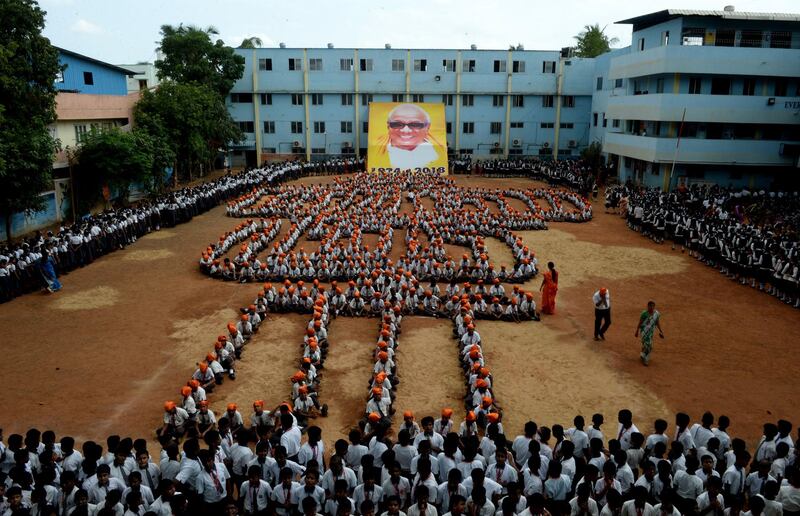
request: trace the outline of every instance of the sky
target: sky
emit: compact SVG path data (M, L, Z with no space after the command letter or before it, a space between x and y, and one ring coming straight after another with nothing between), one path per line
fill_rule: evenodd
M245 37L255 36L261 38L265 47L276 47L282 41L289 47L325 47L329 42L340 48L381 48L388 42L395 48L466 48L475 43L479 49L506 49L511 45L522 44L527 50L553 50L574 44L574 37L585 25L598 23L609 36L618 38L617 47L630 45L630 25L615 25L616 21L668 8L722 10L725 0L639 0L635 2L618 0L562 0L552 3L530 0L408 0L391 2L382 0L149 0L38 0L47 13L44 33L55 45L114 64L127 64L155 61L160 26L184 24L203 27L214 26L225 43L237 47ZM776 12L800 12L800 2L796 0L730 0L738 11Z

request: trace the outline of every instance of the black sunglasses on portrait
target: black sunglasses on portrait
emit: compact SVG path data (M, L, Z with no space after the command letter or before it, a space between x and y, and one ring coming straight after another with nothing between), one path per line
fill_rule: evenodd
M407 127L413 130L419 130L424 128L428 126L428 124L421 122L411 122L389 121L387 126L392 129L402 129L403 127Z

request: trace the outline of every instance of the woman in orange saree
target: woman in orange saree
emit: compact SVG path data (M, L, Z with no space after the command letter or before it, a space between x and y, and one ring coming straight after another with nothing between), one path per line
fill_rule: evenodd
M542 313L551 315L555 313L555 300L558 289L558 273L553 262L548 262L547 266L548 270L543 275L543 281L540 287L541 294L541 311Z

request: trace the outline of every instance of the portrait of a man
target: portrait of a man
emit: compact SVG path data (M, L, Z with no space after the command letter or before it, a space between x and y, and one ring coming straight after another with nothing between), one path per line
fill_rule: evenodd
M432 130L432 117L420 104L402 103L394 106L388 113L385 119L386 134L381 134L377 141L376 156L371 156L369 167L383 167L398 168L402 170L415 168L440 166L443 160L446 165L446 146L435 137Z

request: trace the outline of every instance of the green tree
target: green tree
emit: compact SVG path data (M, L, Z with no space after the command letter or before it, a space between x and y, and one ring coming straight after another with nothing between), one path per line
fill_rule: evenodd
M178 83L205 85L222 97L226 96L237 79L242 77L245 62L244 57L238 55L220 39L212 43L212 36L217 36L218 32L214 27L202 28L181 25L177 27L166 25L161 26L162 39L159 48L163 55L163 59L156 60L155 64L159 78L163 80L170 79Z
M618 38L609 38L605 33L605 28L600 28L599 24L584 26L584 30L574 37L577 41L576 50L577 57L593 58L609 51L612 46L618 43Z
M102 187L106 186L124 202L127 201L131 186L135 184L151 192L155 184L154 149L152 138L142 130L126 131L115 128L108 130L92 130L75 150L72 158L76 166L74 177L80 213L85 213L99 200L102 193Z
M595 141L580 152L581 157L592 169L595 174L603 164L602 150L602 146L599 141Z
M242 133L233 121L224 103L214 92L203 86L192 84L180 84L173 81L165 81L154 91L145 91L134 109L134 118L138 128L152 137L155 145L167 150L174 156L176 177L191 180L197 171L210 169L214 160L220 151L226 149L229 143L239 143L242 139ZM166 156L160 155L156 159L164 160Z
M7 234L10 239L11 215L16 212L41 210L43 206L41 192L52 188L51 171L56 145L47 128L55 121L55 79L59 71L63 70L58 61L58 52L42 34L45 13L34 0L3 0L0 4L0 128L0 213L5 217Z
M249 37L244 39L238 48L247 49L253 49L262 47L263 43L262 39L258 37Z

